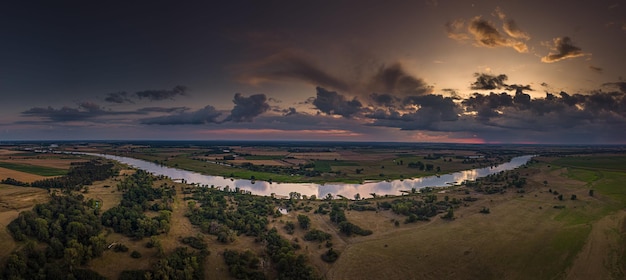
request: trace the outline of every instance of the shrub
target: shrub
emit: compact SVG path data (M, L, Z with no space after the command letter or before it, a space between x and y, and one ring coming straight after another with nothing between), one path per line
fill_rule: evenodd
M322 260L326 261L324 262L332 263L334 262L338 259L339 255L338 253L331 248L330 248L327 252L321 255Z
M114 244L113 251L116 252L126 252L130 249L128 247L123 244L116 244L115 246Z

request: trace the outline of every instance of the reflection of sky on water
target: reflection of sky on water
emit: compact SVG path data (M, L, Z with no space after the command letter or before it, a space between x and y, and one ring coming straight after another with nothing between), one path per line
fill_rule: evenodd
M481 168L434 176L420 178L377 182L370 182L362 184L354 184L332 183L322 185L311 183L271 183L263 181L253 181L242 179L233 179L216 176L205 175L195 172L162 166L146 161L131 158L108 155L98 155L111 159L145 170L156 175L164 175L174 179L183 179L190 183L194 183L223 188L227 185L230 189L239 188L260 195L271 195L272 193L285 196L294 191L308 196L315 195L321 198L330 193L334 196L341 195L351 199L357 192L362 197L369 197L372 192L378 195L399 195L403 191L409 191L413 188L418 189L425 187L441 187L462 182L466 180L472 180L502 171L514 169L528 162L533 156L525 156L515 157L509 162L493 167Z

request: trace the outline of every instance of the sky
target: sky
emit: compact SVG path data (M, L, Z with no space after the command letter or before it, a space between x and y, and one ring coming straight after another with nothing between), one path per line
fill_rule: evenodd
M574 1L524 0L501 1L431 0L397 1L224 1L154 1L59 1L2 1L0 11L0 141L27 140L283 140L584 144L626 144L626 0Z

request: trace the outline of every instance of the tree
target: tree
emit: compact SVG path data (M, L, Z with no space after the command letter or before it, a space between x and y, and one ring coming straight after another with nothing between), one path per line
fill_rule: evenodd
M574 194L571 195L571 200L576 200L577 198L578 197Z
M288 234L293 234L295 229L295 224L293 222L289 221L286 222L284 227Z
M589 196L594 196L594 191L595 190L591 189L589 191Z
M299 200L301 199L301 194L297 192L290 192L289 195L290 199L294 199Z
M297 217L299 224L302 229L308 229L310 225L310 219L309 217L305 215L299 214Z
M321 255L322 260L326 261L324 262L332 263L336 261L339 256L339 254L331 248L326 252L327 253Z
M356 200L360 200L360 198L361 198L359 193L357 193L354 195L354 199Z
M452 207L450 207L447 212L444 216L441 217L444 219L453 220L454 218L454 212Z

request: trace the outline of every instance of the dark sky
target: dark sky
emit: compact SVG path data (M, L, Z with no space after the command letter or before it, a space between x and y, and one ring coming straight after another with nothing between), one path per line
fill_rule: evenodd
M0 4L0 140L195 139L398 141L488 143L626 143L626 1L423 1L224 1L218 4L205 1L16 1Z

